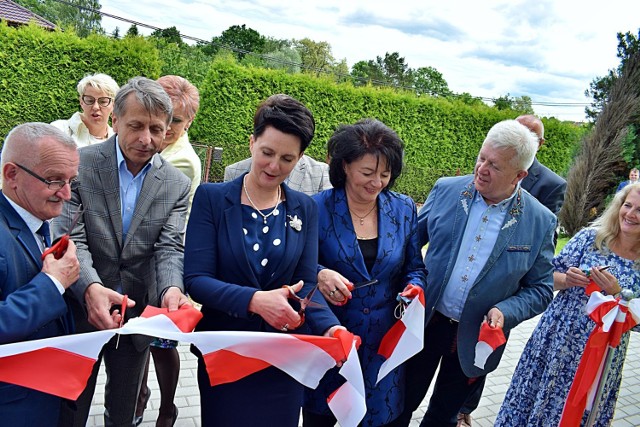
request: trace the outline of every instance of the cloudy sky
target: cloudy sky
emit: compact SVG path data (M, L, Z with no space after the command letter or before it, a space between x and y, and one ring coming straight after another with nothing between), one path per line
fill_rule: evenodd
M278 39L309 38L317 42L328 41L335 59L346 59L349 66L361 60L368 60L397 51L411 68L433 66L442 73L451 90L457 93L468 92L475 96L494 98L504 95L532 97L537 115L580 121L584 119L584 106L591 101L583 94L594 77L603 75L620 63L616 56L617 32L630 32L637 35L640 27L640 2L635 0L585 0L581 1L555 0L521 1L487 0L417 0L308 0L296 1L274 0L114 0L101 0L101 11L160 28L176 26L182 34L208 40L234 25L245 25L263 35ZM101 25L109 31L118 25L123 34L131 24L104 17ZM575 104L571 105L545 105L541 104ZM151 32L140 28L145 35Z

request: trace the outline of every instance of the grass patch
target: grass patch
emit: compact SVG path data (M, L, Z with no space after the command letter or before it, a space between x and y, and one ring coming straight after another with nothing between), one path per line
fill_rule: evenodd
M556 256L570 239L568 236L559 236L557 242L557 244L555 250L555 251Z

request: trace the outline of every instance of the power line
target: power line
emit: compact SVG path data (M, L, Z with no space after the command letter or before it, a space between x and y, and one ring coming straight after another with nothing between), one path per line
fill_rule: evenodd
M201 45L209 44L244 55L254 56L270 62L288 66L296 67L320 73L361 82L365 84L369 83L378 86L390 87L415 92L415 88L374 79L368 79L338 72L291 61L282 58L278 58L267 55L241 49L234 46L228 45L210 40L206 40L178 32L181 38L193 41ZM59 3L85 10L92 13L141 27L150 29L154 31L162 31L162 28L108 13L63 0L52 0ZM535 101L531 100L531 106L538 106L571 107L587 107L592 104L586 103L562 102L553 102ZM479 99L484 102L489 102L494 103L502 97L482 97L472 96L472 98ZM442 94L436 94L435 96L459 98L464 97L467 95L454 93Z

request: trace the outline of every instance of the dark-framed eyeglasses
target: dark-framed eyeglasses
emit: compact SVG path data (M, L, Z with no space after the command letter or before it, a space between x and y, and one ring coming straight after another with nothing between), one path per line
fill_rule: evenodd
M82 100L84 104L89 105L93 105L96 101L96 99L100 107L106 107L110 105L112 101L112 97L98 97L97 99L94 97L86 95L82 95Z
M47 185L49 189L55 190L57 191L63 188L67 183L70 186L77 182L77 177L72 178L67 181L61 180L49 180L42 177L25 167L21 165L16 163L16 166L28 173L30 175Z

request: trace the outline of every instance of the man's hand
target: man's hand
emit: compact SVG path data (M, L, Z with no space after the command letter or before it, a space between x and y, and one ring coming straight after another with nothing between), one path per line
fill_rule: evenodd
M183 294L181 290L177 287L172 286L167 289L164 294L161 304L161 308L168 308L169 311L175 311L185 304L192 305L187 296Z
M56 278L62 285L64 289L66 289L78 280L80 268L76 253L76 245L70 240L68 246L66 253L60 259L56 259L52 253L48 255L44 258L42 272L50 275Z
M504 327L504 315L498 308L494 307L489 310L487 317L487 321L490 327L495 328L499 327L502 328Z
M99 283L91 283L85 292L85 300L88 313L88 322L100 330L114 329L119 327L122 316L119 310L114 310L112 314L110 310L113 305L121 305L123 301L123 296L115 291L105 287ZM135 307L135 301L128 299L127 308Z

